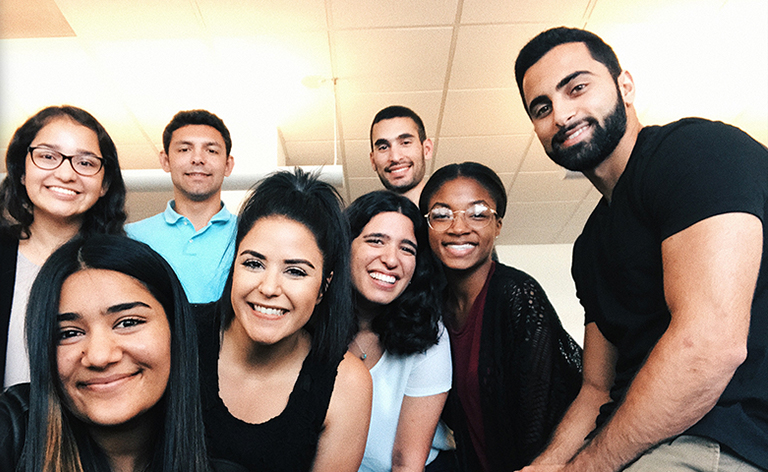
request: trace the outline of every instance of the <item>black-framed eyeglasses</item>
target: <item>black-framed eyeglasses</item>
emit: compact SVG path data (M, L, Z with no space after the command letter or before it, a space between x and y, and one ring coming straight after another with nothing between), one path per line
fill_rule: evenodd
M472 229L481 229L489 225L492 220L497 216L497 212L486 205L482 203L471 204L466 210L455 211L445 207L434 207L424 216L426 219L430 228L439 232L443 232L449 229L452 225L457 217L461 214L465 223Z
M32 161L38 168L46 170L53 170L59 167L65 160L69 160L72 167L75 172L83 176L92 176L98 173L102 169L103 163L103 158L90 154L79 154L71 156L65 155L57 151L44 147L33 147L31 146L27 148L31 156Z

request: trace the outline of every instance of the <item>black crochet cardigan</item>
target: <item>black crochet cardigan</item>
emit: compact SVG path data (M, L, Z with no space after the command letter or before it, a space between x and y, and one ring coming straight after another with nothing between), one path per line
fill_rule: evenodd
M542 288L533 278L521 271L497 262L489 283L483 315L478 373L480 385L480 396L488 461L492 471L516 470L530 463L546 446L550 436L581 387L581 349L563 328L555 311ZM458 463L460 471L479 471L480 467L472 446L455 387L450 393L444 417L456 435Z

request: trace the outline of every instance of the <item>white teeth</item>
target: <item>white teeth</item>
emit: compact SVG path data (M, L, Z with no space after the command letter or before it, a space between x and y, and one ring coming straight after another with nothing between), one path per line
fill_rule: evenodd
M252 309L253 309L267 315L273 316L277 316L282 315L286 312L286 310L270 308L258 305L251 304Z
M391 276L376 272L372 273L369 273L370 277L375 279L386 283L393 284L396 282L396 278L393 276Z
M468 243L464 244L450 244L449 246L458 250L467 250L473 247L473 245Z
M587 126L585 126L577 130L571 134L567 137L568 140L572 139L578 136L584 132L587 128Z
M65 195L73 195L71 196L77 195L77 192L76 192L72 190L60 187L49 187L50 190L56 193L62 194Z

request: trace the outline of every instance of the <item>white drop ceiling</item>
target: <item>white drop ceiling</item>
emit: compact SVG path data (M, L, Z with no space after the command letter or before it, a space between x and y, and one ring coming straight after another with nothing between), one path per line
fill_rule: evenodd
M338 119L338 162L344 169L342 193L347 201L381 186L369 165L368 131L372 117L380 108L397 103L419 112L436 147L430 171L448 163L475 160L498 171L508 189L509 205L500 244L572 243L599 197L586 179L563 179L564 173L547 159L521 106L513 75L514 57L527 40L544 29L559 25L587 27L604 37L636 80L641 121L651 125L694 114L733 123L768 145L768 1L753 0L294 0L0 0L0 145L6 146L15 128L43 106L66 103L86 108L101 121L116 141L123 169L157 168L163 127L179 109L206 108L221 116L232 131L236 164L247 163L262 148L276 148L252 129L272 125L287 165L329 165L334 163L334 104ZM129 217L134 220L163 210L168 193L129 194ZM334 77L312 90L300 85L305 76Z

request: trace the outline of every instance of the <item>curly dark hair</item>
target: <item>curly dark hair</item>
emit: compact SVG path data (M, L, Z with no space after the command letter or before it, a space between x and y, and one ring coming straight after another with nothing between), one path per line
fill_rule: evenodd
M415 271L410 284L398 298L386 306L372 321L371 328L378 335L384 349L392 354L405 355L422 352L437 343L439 334L439 322L442 316L442 307L441 296L445 282L436 260L429 249L426 222L416 206L407 197L385 190L369 192L355 200L345 211L349 223L351 239L357 238L371 219L378 214L386 212L396 212L402 214L412 221L418 246ZM355 292L356 297L362 296Z
M113 234L124 235L126 189L120 170L116 146L102 125L88 112L76 107L64 105L44 108L26 121L13 135L6 154L6 163L7 175L0 186L0 226L7 226L13 235L20 239L27 239L30 235L30 227L34 220L33 205L22 182L25 173L28 148L40 130L54 119L64 117L90 129L96 133L103 162L104 177L103 184L108 190L92 207L85 212L79 234L86 236L93 234Z

